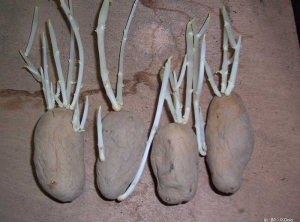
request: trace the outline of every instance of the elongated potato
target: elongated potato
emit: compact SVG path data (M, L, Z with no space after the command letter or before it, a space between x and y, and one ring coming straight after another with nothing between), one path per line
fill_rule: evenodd
M158 193L162 201L169 204L178 204L190 201L196 194L198 182L198 161L199 157L197 147L196 135L191 128L182 124L172 123L160 128L159 128L154 138L150 159L152 168L157 181L157 187Z
M71 110L62 108L56 108L45 113L39 120L35 130L34 139L34 164L39 182L45 191L57 200L64 202L70 202L77 198L82 192L84 188L85 180L84 148L84 134L81 132L74 132L71 121L73 113Z
M119 195L123 194L132 181L138 169L145 147L147 136L143 120L133 112L122 110L118 112L111 112L102 120L103 128L103 138L105 149L105 161L101 162L98 157L96 168L97 168L97 184L100 191L103 196L108 199L116 199Z
M243 172L247 164L251 157L254 145L254 137L252 127L247 113L241 97L237 93L233 92L228 96L222 95L222 97L214 97L209 107L207 124L206 129L206 141L208 149L207 152L207 161L211 174L214 186L220 191L226 193L234 193L240 188Z

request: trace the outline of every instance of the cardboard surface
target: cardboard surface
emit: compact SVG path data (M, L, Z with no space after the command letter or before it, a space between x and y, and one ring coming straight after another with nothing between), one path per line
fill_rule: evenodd
M234 0L230 1L216 0L162 1L141 0L138 6L129 31L124 60L124 109L131 110L139 114L143 119L147 128L150 129L156 107L160 82L156 76L167 58L173 56L172 68L178 72L185 52L185 28L188 21L194 17L199 28L209 12L213 18L207 32L207 59L213 71L218 71L221 63L221 26L220 9L224 4L228 10L236 39L239 33L243 36L239 67L235 89L242 97L253 125L255 136L255 145L252 159L244 172L242 188L233 196L223 196L216 193L211 186L204 158L200 157L200 173L197 193L193 200L185 204L176 206L167 206L161 203L155 193L155 182L147 165L134 193L123 202L107 201L101 198L96 188L94 169L97 157L95 117L98 106L102 106L103 116L108 113L110 105L103 92L103 87L99 77L100 73L95 30L101 1L73 1L75 17L79 25L85 53L85 67L80 103L81 105L85 96L89 96L90 105L86 128L85 143L86 184L83 194L72 203L61 204L51 199L42 192L34 176L34 170L32 162L34 127L45 110L40 84L23 68L24 62L17 50L25 50L29 36L34 7L38 5L40 14L38 31L30 55L31 60L38 68L41 63L40 35L46 28L45 22L50 18L56 33L64 71L67 67L69 42L69 31L66 21L55 1L29 1L3 0L0 9L0 147L0 221L179 221L261 221L273 218L289 218L295 221L300 220L300 163L299 145L300 141L300 104L299 100L300 86L300 57L295 25L290 1L282 0ZM105 38L107 63L112 84L116 82L119 48L123 32L133 1L112 0L109 13ZM212 96L205 82L201 98L202 108L205 114ZM54 61L49 59L49 72L53 83L57 74L53 70ZM167 109L162 116L161 125L169 122Z

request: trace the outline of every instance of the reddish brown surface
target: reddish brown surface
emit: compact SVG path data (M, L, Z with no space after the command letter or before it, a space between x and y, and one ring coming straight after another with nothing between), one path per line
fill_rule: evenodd
M189 19L196 18L199 27L209 12L213 16L207 35L207 59L215 72L220 66L221 60L220 48L221 44L220 8L225 4L229 10L235 36L243 34L243 44L235 91L239 93L242 97L253 125L256 141L252 158L244 172L242 188L233 196L220 196L211 188L204 160L200 158L199 186L195 198L187 204L171 207L163 205L155 195L154 182L147 165L139 184L133 194L123 202L106 201L101 198L95 187L94 169L96 160L95 117L97 107L102 104L103 116L108 112L107 101L101 90L103 85L99 83L99 63L96 49L95 28L100 1L84 1L74 0L74 12L79 24L85 53L85 69L82 92L90 98L90 109L86 127L85 144L86 183L84 193L73 202L68 204L60 204L47 197L40 189L34 177L32 165L32 134L36 123L44 111L45 107L40 91L40 86L29 73L22 69L24 63L17 50L25 49L29 35L34 6L39 6L40 16L39 35L44 29L46 19L51 18L58 40L63 67L67 65L69 42L69 33L55 2L31 0L26 1L6 0L1 2L0 16L0 121L1 125L0 186L0 221L261 221L265 218L291 218L295 221L300 221L300 164L299 144L300 140L300 109L299 94L300 76L299 49L290 1L284 0L234 0L230 1L216 0L193 0L181 1L169 0L143 1L138 6L128 37L124 64L125 86L124 108L138 113L143 119L147 128L150 128L156 104L159 84L157 73L168 56L173 55L173 68L178 71L185 51L185 26ZM110 9L106 31L106 47L108 67L113 85L116 79L118 54L123 30L133 1L114 0ZM40 39L36 37L30 56L36 67L40 65ZM201 104L205 112L212 97L206 83L203 90ZM161 124L169 122L165 111L164 112ZM51 67L49 71L52 81L54 76Z

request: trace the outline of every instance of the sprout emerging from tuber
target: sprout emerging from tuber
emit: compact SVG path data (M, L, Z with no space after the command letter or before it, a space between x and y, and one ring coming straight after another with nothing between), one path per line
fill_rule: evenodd
M254 145L254 136L250 120L241 97L236 93L231 91L233 90L238 67L241 44L241 36L235 42L228 15L223 6L222 13L224 23L223 36L223 56L222 69L217 72L221 74L221 93L218 89L213 79L211 70L207 62L205 62L205 67L208 78L213 90L216 95L211 102L208 113L207 125L205 130L208 149L207 152L207 161L211 174L213 184L220 192L227 193L235 193L240 187L242 179L242 174L251 157ZM228 59L228 42L234 50L233 59ZM229 65L232 65L229 79L227 83Z
M208 16L204 24L198 33L195 32L195 27L193 19L187 24L186 35L187 54L184 59L181 72L178 80L175 72L169 73L169 77L173 98L173 103L168 89L166 92L166 98L169 108L173 114L174 122L159 128L154 138L150 159L154 174L157 180L157 185L158 193L162 201L168 204L178 204L188 202L195 196L198 185L198 177L199 173L198 164L197 143L200 154L205 155L206 148L204 138L204 124L199 103L199 99L202 88L204 76L204 63L206 50L205 41L205 34L202 40L201 53L200 52L199 42L201 35L205 32L210 20L210 16ZM182 115L182 107L179 89L185 75L186 65L187 70L185 115ZM193 96L194 112L196 123L196 127L197 137L190 127L186 126L189 116L192 94Z
M97 184L100 191L103 196L108 199L117 199L119 195L125 192L130 183L131 183L138 168L140 160L142 156L145 144L147 138L146 131L143 121L137 114L129 111L122 110L123 102L122 92L123 84L123 65L125 45L130 25L139 0L134 2L130 15L125 28L120 50L119 67L117 85L117 95L115 96L111 86L106 65L106 61L104 41L104 34L106 22L108 14L109 0L104 0L99 14L98 25L96 30L98 39L98 47L100 63L101 78L107 95L112 105L114 111L109 113L101 121L101 106L98 111L97 122L98 140L99 156L96 167L97 171Z
M74 200L82 193L85 182L84 147L84 135L83 133L88 111L88 99L87 97L81 122L80 117L78 101L83 74L84 62L84 57L82 44L79 32L79 28L73 16L72 1L69 0L69 7L61 0L61 6L70 23L71 27L70 53L69 66L66 83L60 60L58 47L55 33L50 20L48 20L47 24L51 42L56 69L58 76L58 80L55 94L53 84L49 81L47 57L47 41L44 32L42 35L42 45L43 65L38 70L28 58L37 28L38 22L38 8L35 9L31 32L28 45L24 53L20 49L20 53L26 63L25 67L33 76L36 80L42 84L42 88L48 111L41 117L37 124L34 135L34 164L38 180L44 190L54 198L62 202L69 202ZM73 79L75 51L75 41L77 44L79 55L79 68L75 92L73 98L71 98L72 86L74 83Z

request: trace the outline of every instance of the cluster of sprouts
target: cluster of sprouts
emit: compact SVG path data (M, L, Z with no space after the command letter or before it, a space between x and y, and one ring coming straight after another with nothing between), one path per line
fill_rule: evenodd
M174 122L179 123L185 124L188 122L191 109L192 97L193 95L193 100L195 121L195 125L197 137L198 149L199 153L204 156L206 155L206 149L204 131L204 123L199 103L199 99L203 84L204 74L204 65L206 50L205 35L203 36L201 48L201 52L200 53L199 43L201 36L205 33L206 29L209 24L210 20L210 15L208 15L207 19L197 34L196 30L194 20L188 22L186 30L186 37L187 53L185 56L180 75L178 80L175 72L169 74L169 78L173 97L173 102L169 91L166 92L166 96L165 98L173 116ZM179 89L182 83L185 73L187 73L186 90L185 107L185 111L183 116L182 114L182 106L179 93Z
M53 110L56 106L63 108L74 110L74 113L72 122L74 131L79 132L84 131L84 126L86 121L88 109L88 98L86 98L82 120L80 120L78 101L83 76L84 58L83 48L79 32L79 28L76 21L73 16L72 0L69 0L69 8L66 4L64 0L60 0L61 6L69 21L71 26L70 54L67 78L66 83L64 76L60 59L60 55L54 30L50 20L48 20L47 24L51 42L56 69L58 76L58 80L55 94L53 84L49 81L47 57L47 42L44 31L42 34L42 52L43 62L42 66L38 70L29 59L28 57L36 32L38 24L38 7L35 8L31 32L28 44L25 51L19 51L21 55L26 63L25 67L33 76L37 81L42 83L42 88L48 110ZM75 61L74 62L75 54L75 42L77 43L79 55L78 65L79 63L77 82L73 82L73 76ZM76 84L75 93L71 99L72 85Z
M234 87L238 67L240 50L241 46L241 34L239 37L237 42L235 41L230 23L229 16L224 6L222 9L222 13L224 25L223 34L223 58L221 71L216 72L221 74L221 92L219 91L213 79L212 73L210 68L207 62L205 62L205 69L208 77L208 81L209 81L215 94L219 97L221 97L221 93L222 93L228 96L230 95ZM230 58L228 58L228 41L231 48L234 49L234 55ZM228 81L228 86L227 84L229 64L230 65L232 64L231 70L230 77Z
M107 95L112 105L113 111L121 111L123 104L123 96L122 92L123 86L123 69L124 51L127 38L128 31L135 11L138 3L138 0L135 1L133 6L123 34L120 52L118 73L117 86L117 94L115 95L112 89L110 81L108 76L109 72L107 69L104 40L104 35L108 13L109 5L110 0L104 0L99 14L98 23L96 30L98 42L98 50L99 54L100 66L101 78ZM105 148L103 142L102 130L101 113L101 105L98 110L97 121L97 125L98 145L99 155L100 161L105 161Z

